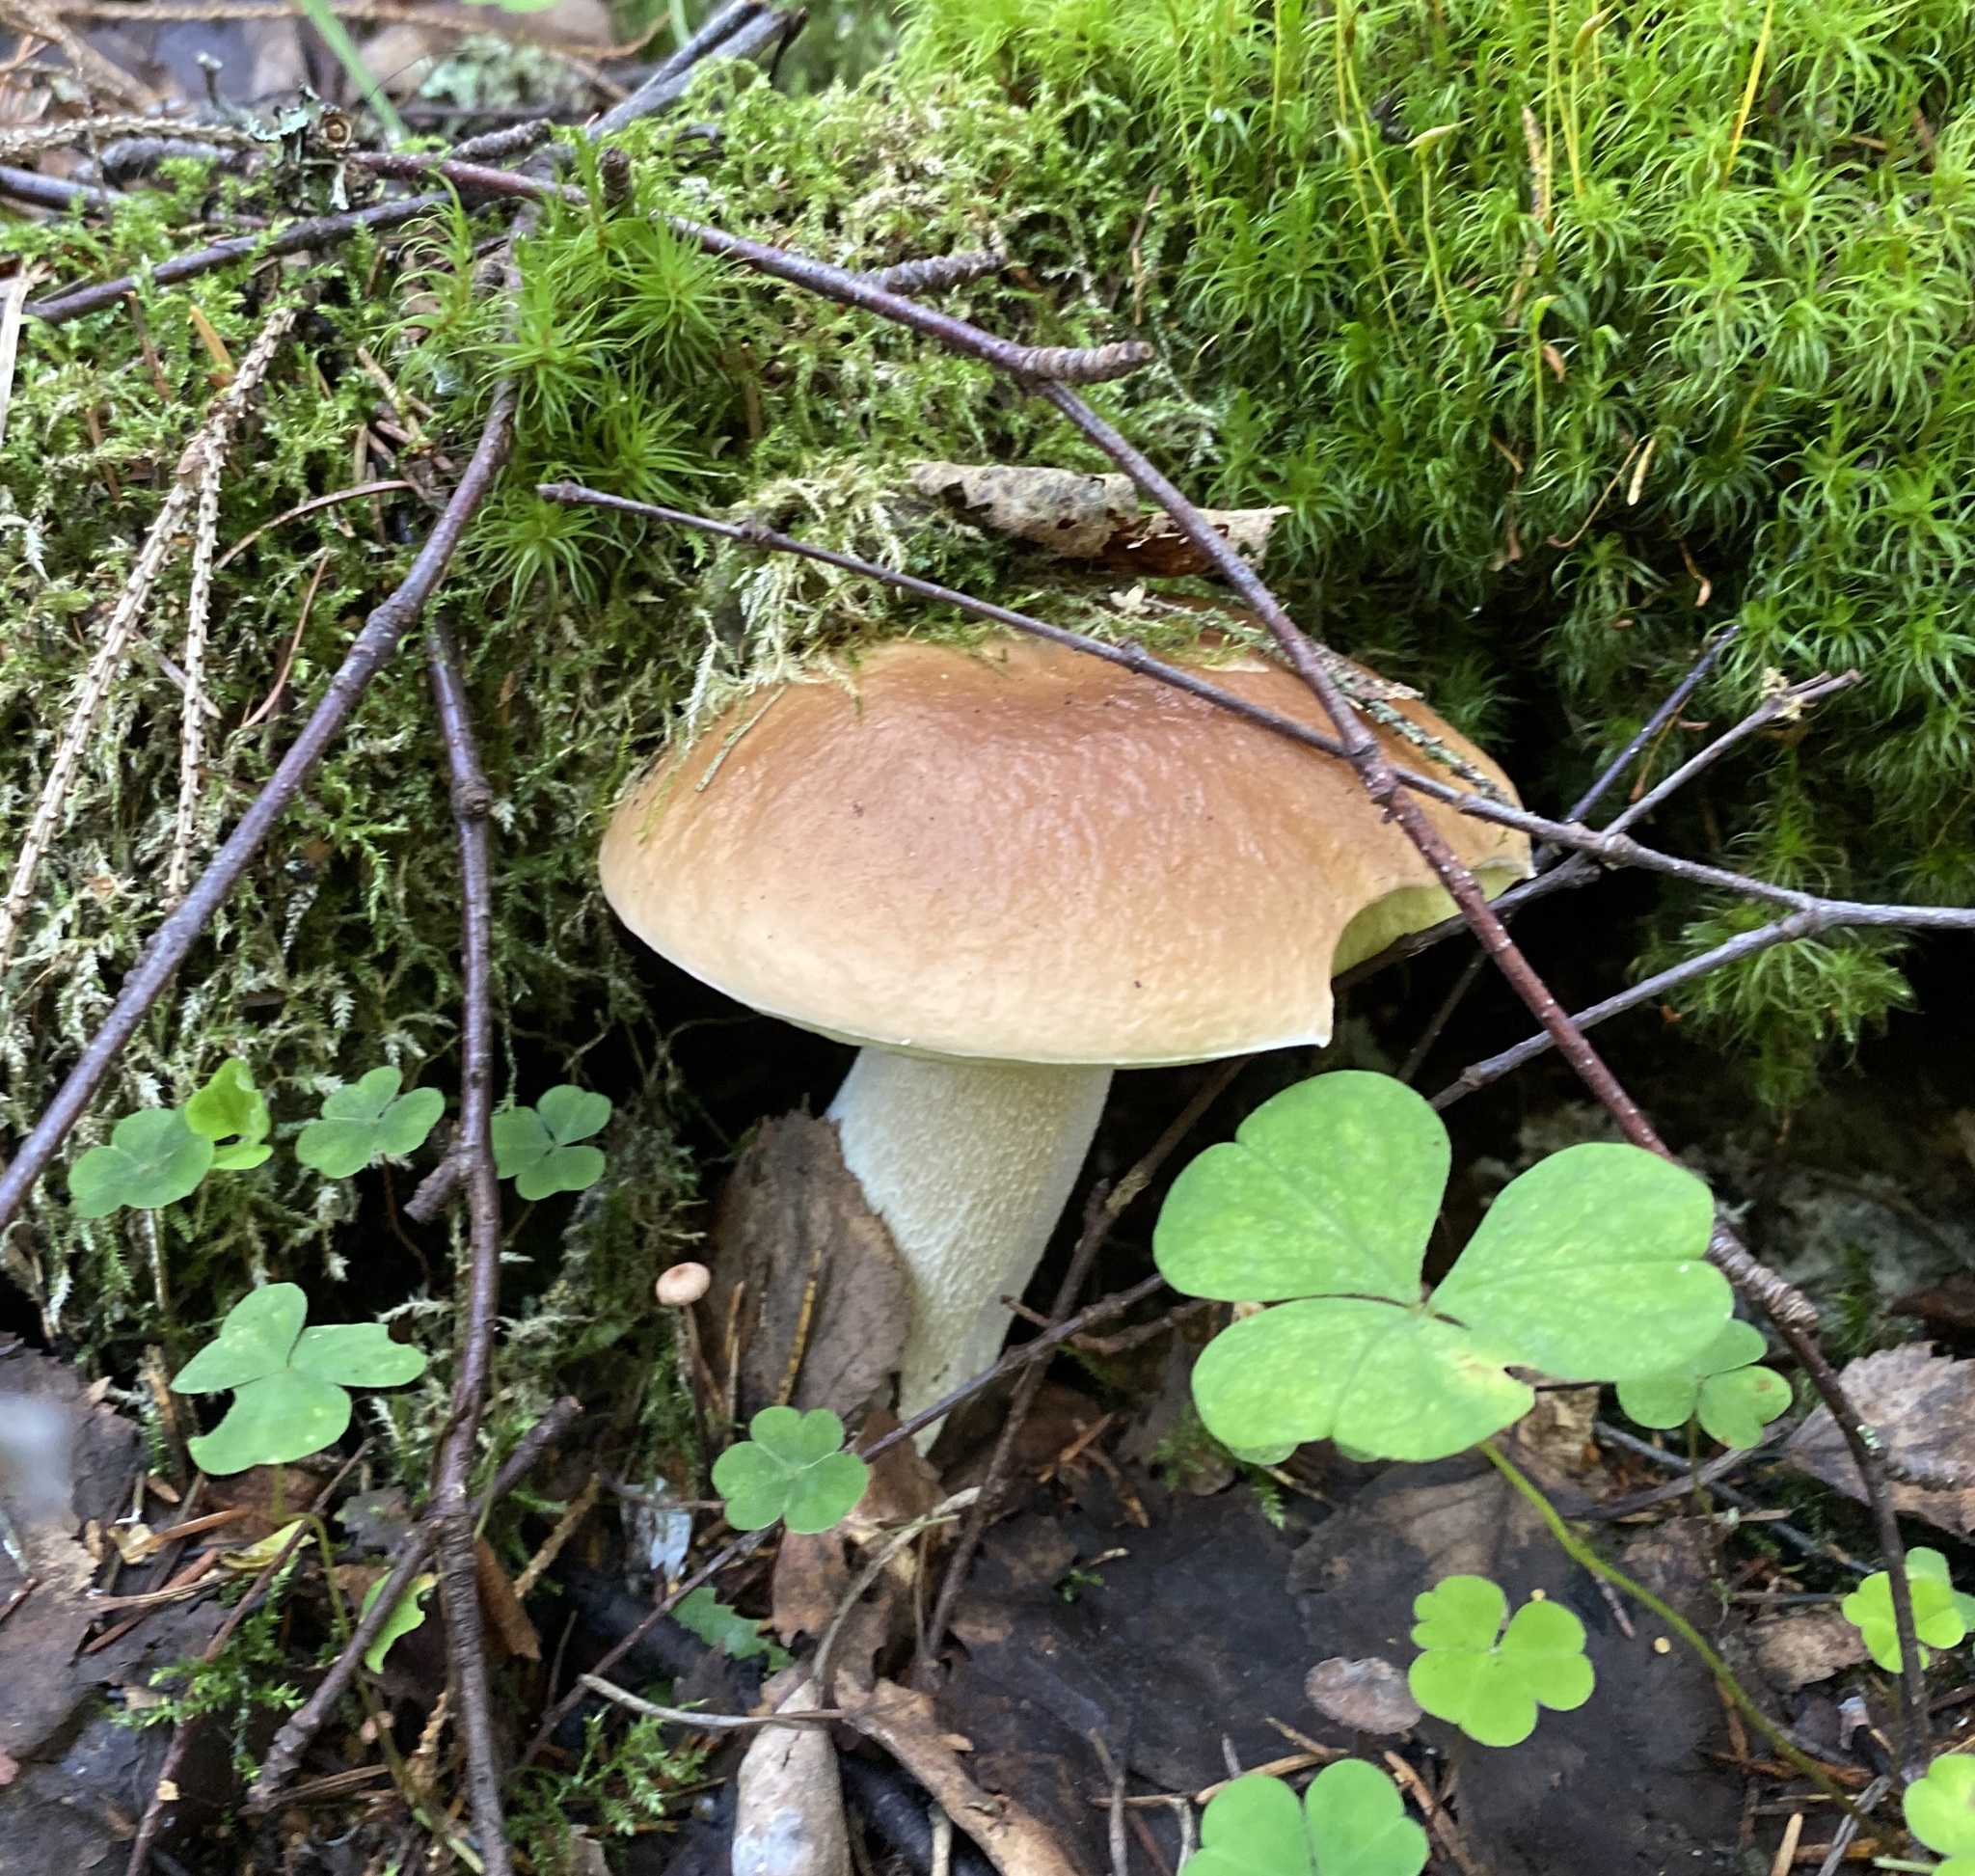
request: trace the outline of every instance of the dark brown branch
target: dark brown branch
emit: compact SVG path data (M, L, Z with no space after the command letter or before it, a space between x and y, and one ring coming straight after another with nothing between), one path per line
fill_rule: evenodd
M757 24L770 12L764 0L730 0L730 4L717 10L639 86L596 122L593 135L609 135L646 116L655 114L675 101L684 82L699 63L717 53L725 52L738 34Z
M377 1638L431 1552L435 1539L434 1523L423 1517L403 1539L369 1611L362 1617L321 1683L304 1704L283 1726L271 1745L247 1802L249 1810L263 1811L275 1804L311 1740L332 1716L350 1684L363 1656ZM473 1509L475 1523L524 1479L548 1450L581 1416L582 1407L573 1398L564 1397L520 1441Z
M461 1164L468 1194L470 1262L458 1336L459 1359L449 1420L437 1455L431 1515L437 1527L440 1583L468 1763L467 1786L487 1876L506 1876L511 1867L502 1819L500 1774L480 1618L473 1518L467 1492L491 1374L501 1248L501 1200L491 1140L494 1066L492 997L493 911L488 825L495 801L481 767L455 647L445 622L435 617L426 622L428 665L451 778L451 800L461 864L463 911L460 1120L450 1153Z
M1087 1204L1082 1232L1051 1306L1049 1329L1059 1328L1070 1316L1094 1262L1124 1210L1154 1178L1158 1170L1248 1063L1248 1056L1220 1061L1177 1116L1112 1190L1094 1189ZM977 1499L968 1509L948 1560L932 1616L918 1639L917 1655L921 1665L931 1665L942 1642L980 1543L1010 1482L1018 1442L1046 1373L1046 1363L1032 1361L1016 1385Z
M120 191L64 179L0 164L0 196L62 212L77 205L105 213L127 198Z
M265 259L337 244L364 231L383 231L450 204L450 196L435 192L295 223L269 236L258 232L232 237L158 263L148 276L151 285L164 287L242 260ZM51 325L109 308L143 285L140 275L125 275L29 303L26 312Z
M399 586L366 620L293 745L186 897L159 926L120 988L115 1003L55 1096L0 1177L0 1234L12 1222L118 1057L246 871L260 846L342 727L369 683L417 619L443 577L462 535L506 457L514 401L512 382L500 383L474 450L446 505Z

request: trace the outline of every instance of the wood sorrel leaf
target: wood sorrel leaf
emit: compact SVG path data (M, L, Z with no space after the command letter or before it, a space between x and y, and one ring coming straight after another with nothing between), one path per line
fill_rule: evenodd
M601 1149L579 1143L601 1129L609 1119L613 1104L603 1096L566 1084L548 1091L536 1106L502 1110L492 1118L491 1134L499 1176L515 1180L517 1194L528 1201L540 1200L560 1192L584 1190L601 1177L607 1160Z
M306 1328L307 1297L294 1284L272 1284L251 1291L229 1314L213 1342L189 1361L171 1383L175 1391L187 1394L232 1390L235 1397L217 1428L187 1443L192 1458L209 1475L224 1476L260 1464L284 1463L321 1450L342 1435L352 1412L344 1385L392 1386L415 1379L427 1366L422 1351L392 1342L385 1326L372 1322Z
M214 1161L212 1142L195 1131L179 1109L148 1109L125 1117L115 1126L110 1145L92 1148L79 1156L68 1175L72 1210L81 1218L99 1217L125 1207L150 1210L185 1198L195 1189Z
M1566 1711L1583 1704L1593 1690L1595 1672L1583 1653L1584 1629L1575 1615L1551 1600L1530 1600L1502 1628L1507 1606L1505 1594L1490 1579L1455 1574L1416 1598L1413 1641L1423 1650L1409 1670L1408 1684L1416 1701L1427 1712L1455 1725L1479 1743L1496 1747L1518 1744L1534 1730L1538 1705Z
M1177 1179L1154 1233L1155 1259L1177 1289L1220 1299L1285 1301L1232 1325L1210 1345L1194 1369L1194 1400L1210 1433L1237 1451L1328 1437L1364 1455L1421 1461L1459 1451L1519 1419L1534 1400L1512 1365L1574 1379L1617 1379L1693 1356L1723 1325L1732 1300L1725 1280L1703 1261L1713 1214L1707 1187L1686 1170L1633 1147L1587 1144L1541 1162L1503 1190L1440 1291L1422 1302L1419 1275L1449 1163L1446 1130L1422 1098L1392 1078L1349 1071L1306 1081L1262 1104L1229 1144L1207 1149Z
M1287 1784L1257 1773L1233 1781L1211 1800L1202 1819L1202 1851L1187 1866L1190 1876L1418 1876L1427 1860L1428 1844L1423 1827L1407 1816L1397 1787L1386 1774L1363 1759L1345 1759L1323 1768L1299 1803Z
M395 1642L422 1625L425 1619L422 1600L438 1581L436 1573L419 1573L414 1577L387 1618L377 1637L364 1655L364 1665L373 1674L381 1673L389 1651ZM384 1578L370 1585L360 1610L360 1618L370 1611L384 1586Z
M1769 1351L1760 1331L1743 1320L1730 1320L1716 1339L1687 1363L1666 1373L1618 1383L1618 1403L1631 1419L1643 1426L1661 1428L1680 1427L1698 1412L1703 1429L1712 1437L1731 1447L1749 1447L1761 1442L1764 1427L1786 1411L1792 1399L1788 1384L1772 1371L1756 1365Z
M273 1150L266 1142L272 1120L264 1098L255 1089L247 1065L234 1058L223 1063L207 1082L184 1106L185 1119L194 1131L215 1143L213 1165L217 1170L246 1170L265 1162Z
M1910 1591L1916 1636L1923 1645L1921 1666L1927 1665L1929 1647L1945 1649L1959 1645L1975 1620L1975 1599L1954 1591L1947 1559L1938 1551L1924 1545L1907 1551ZM1901 1659L1888 1573L1881 1571L1869 1574L1840 1604L1841 1614L1858 1629L1876 1664L1890 1672L1901 1672Z
M1975 1757L1954 1752L1935 1758L1924 1778L1908 1785L1904 1801L1906 1822L1911 1831L1927 1847L1956 1859L1935 1871L1934 1876L1961 1876L1961 1871L1975 1872Z
M844 1518L863 1495L870 1474L863 1458L843 1450L844 1427L837 1416L822 1408L803 1414L791 1407L771 1407L757 1414L750 1425L750 1438L733 1445L716 1460L711 1481L726 1502L725 1516L736 1530L758 1530L782 1518L792 1532L810 1536L830 1529Z
M331 1178L350 1177L382 1157L404 1157L421 1146L444 1110L444 1097L435 1089L417 1089L400 1096L401 1073L388 1066L369 1071L354 1084L336 1091L324 1100L320 1117L304 1128L295 1144L299 1160Z

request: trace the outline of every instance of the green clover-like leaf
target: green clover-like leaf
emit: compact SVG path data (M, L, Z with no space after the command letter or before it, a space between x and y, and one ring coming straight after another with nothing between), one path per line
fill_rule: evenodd
M1954 1858L1934 1871L1934 1876L1963 1876L1963 1872L1975 1872L1975 1757L1955 1752L1935 1758L1925 1776L1907 1786L1904 1801L1906 1821L1911 1833L1930 1848Z
M1619 1382L1617 1391L1620 1406L1638 1425L1660 1428L1682 1427L1696 1412L1707 1435L1730 1447L1746 1448L1760 1443L1766 1426L1788 1410L1792 1397L1788 1383L1774 1372L1757 1365L1769 1351L1760 1332L1750 1324L1735 1319L1724 1325L1719 1335L1689 1362L1665 1373Z
M423 1372L427 1359L420 1350L392 1341L382 1323L306 1326L307 1297L294 1284L274 1284L253 1291L230 1311L213 1341L181 1369L171 1384L176 1392L190 1394L232 1390L234 1398L217 1428L187 1443L192 1458L210 1476L225 1476L260 1464L284 1463L321 1450L341 1436L352 1414L346 1385L379 1387L404 1384Z
M1944 1649L1958 1645L1975 1624L1975 1598L1954 1591L1946 1557L1930 1547L1914 1547L1907 1555L1916 1636L1922 1645L1922 1667L1929 1661L1929 1647ZM1869 1575L1839 1604L1842 1615L1858 1628L1874 1661L1890 1673L1902 1671L1888 1572L1881 1571Z
M248 1068L235 1058L223 1063L203 1087L186 1103L183 1112L192 1130L214 1143L213 1167L217 1170L247 1170L265 1162L273 1149L266 1143L272 1120L264 1098L255 1089Z
M1724 1279L1704 1261L1713 1210L1706 1186L1683 1168L1633 1147L1590 1143L1544 1159L1503 1190L1431 1301L1420 1299L1420 1267L1450 1161L1446 1129L1422 1098L1390 1077L1346 1071L1305 1081L1261 1105L1230 1142L1205 1151L1177 1179L1154 1231L1159 1268L1183 1292L1228 1300L1279 1301L1279 1306L1235 1323L1208 1346L1194 1369L1194 1400L1209 1431L1232 1450L1279 1448L1323 1437L1368 1455L1420 1461L1451 1455L1514 1422L1534 1403L1530 1387L1505 1371L1527 1366L1568 1380L1619 1380L1699 1353L1727 1320L1732 1298Z
M422 1625L426 1618L422 1600L439 1580L435 1573L420 1573L414 1577L388 1616L377 1637L364 1654L364 1665L373 1675L382 1672L387 1655L395 1642ZM360 1611L360 1618L371 1611L384 1586L385 1578L379 1578L366 1592Z
M1211 1800L1202 1819L1202 1851L1188 1865L1189 1876L1418 1876L1427 1860L1428 1844L1424 1829L1406 1815L1398 1788L1385 1773L1362 1759L1344 1759L1322 1769L1301 1801L1279 1780L1255 1773L1233 1781Z
M416 1089L400 1096L401 1073L388 1065L366 1073L354 1084L338 1090L324 1100L320 1117L304 1127L296 1142L297 1158L330 1178L349 1177L383 1157L403 1158L421 1146L444 1110L444 1096L432 1089Z
M81 1155L68 1173L71 1207L78 1218L97 1218L124 1207L152 1210L189 1196L214 1162L212 1142L196 1131L179 1109L148 1109L123 1117L113 1129L111 1144L93 1148Z
M711 1588L703 1586L685 1596L672 1612L673 1619L705 1644L737 1660L762 1657L770 1672L790 1665L791 1656L762 1632L767 1623L745 1617L730 1606L719 1602Z
M1422 1709L1456 1726L1480 1744L1504 1747L1518 1744L1534 1730L1538 1706L1567 1711L1585 1703L1594 1688L1594 1672L1583 1652L1585 1631L1575 1614L1552 1601L1531 1599L1502 1627L1508 1600L1499 1586L1483 1577L1454 1574L1416 1598L1412 1641L1423 1650L1409 1669L1409 1688Z
M584 1190L601 1178L606 1162L600 1148L578 1144L600 1130L609 1121L613 1106L608 1098L567 1084L547 1091L535 1107L515 1107L494 1115L491 1129L498 1174L514 1180L520 1197L533 1202L560 1192Z
M728 1448L714 1464L712 1482L724 1500L726 1520L737 1530L757 1530L782 1519L790 1531L810 1536L831 1529L845 1517L862 1496L868 1482L868 1467L860 1456L843 1450L844 1428L839 1417L822 1408L803 1414L791 1407L770 1407L757 1414L750 1425L750 1438Z

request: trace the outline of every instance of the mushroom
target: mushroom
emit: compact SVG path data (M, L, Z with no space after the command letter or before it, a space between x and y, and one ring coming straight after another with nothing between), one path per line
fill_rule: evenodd
M1117 1068L1182 1064L1330 1040L1333 975L1452 911L1425 861L1365 794L1348 766L1148 678L1049 642L997 636L970 648L897 639L748 694L662 759L616 810L601 848L607 898L634 934L696 977L755 1009L861 1047L830 1108L847 1162L907 1264L914 1312L902 1363L899 1411L909 1416L994 1360L1011 1318L1000 1297L1023 1291L1071 1191ZM1509 829L1430 803L1425 812L1492 894L1529 872L1528 840ZM1215 683L1313 726L1325 720L1304 685L1262 655L1207 651ZM1426 708L1406 702L1407 717L1494 777L1501 772ZM1394 758L1423 763L1420 752L1381 730Z

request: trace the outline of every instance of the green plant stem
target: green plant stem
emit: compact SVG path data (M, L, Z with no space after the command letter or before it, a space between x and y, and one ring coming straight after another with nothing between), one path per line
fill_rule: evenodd
M1483 1441L1480 1450L1535 1509L1563 1550L1589 1572L1637 1600L1671 1627L1698 1656L1738 1709L1783 1757L1815 1782L1835 1805L1863 1829L1872 1829L1871 1820L1858 1810L1851 1798L1757 1706L1724 1661L1691 1624L1665 1602L1602 1558L1593 1547L1574 1534L1550 1501L1491 1441Z
M357 91L377 117L390 143L405 142L410 132L377 79L373 77L340 18L330 8L326 0L298 0L301 12L343 68Z

